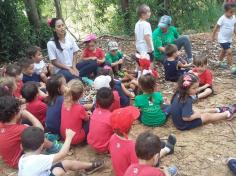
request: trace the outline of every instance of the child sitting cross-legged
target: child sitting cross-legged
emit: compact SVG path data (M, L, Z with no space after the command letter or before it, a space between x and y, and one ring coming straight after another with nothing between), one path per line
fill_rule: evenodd
M90 122L88 137L88 144L94 149L98 152L101 153L108 152L108 148L110 137L112 136L113 132L112 128L111 127L111 112L110 108L113 102L114 98L111 88L103 87L98 90L96 96L96 107L91 117Z
M71 170L72 171L82 170L85 169L89 174L97 170L103 166L103 162L99 160L92 162L84 162L76 160L66 160L64 159L69 151L71 142L74 136L75 136L75 132L70 129L66 129L65 135L66 137L65 142L61 149L58 153L51 155L47 155L41 154L43 148L44 140L44 133L42 129L35 127L29 127L24 130L21 136L21 141L24 152L19 161L19 170L18 175L21 176L43 175L44 176L58 176L65 175L67 171Z
M233 116L236 111L236 104L228 107L220 107L208 109L206 109L202 112L198 111L193 111L193 105L192 107L193 101L192 96L196 94L199 87L199 81L197 76L193 74L189 73L188 73L179 78L178 87L173 97L172 96L171 106L171 110L170 110L172 117L173 122L177 129L182 130L189 130L200 126L206 123L213 122L221 120L232 120Z
M165 167L161 167L161 169L156 167L158 165L160 158L162 154L161 146L161 142L159 137L149 132L145 132L140 134L136 140L135 148L135 152L138 158L138 163L134 163L129 166L124 175L125 176L173 176L177 175L177 171L176 167L168 167L170 168Z
M138 109L132 106L126 106L128 107L118 109L112 112L111 117L111 125L114 132L114 133L110 139L109 147L109 151L110 151L113 169L116 176L123 176L128 167L132 164L134 164L138 163L138 159L135 152L135 141L131 140L128 136L132 127L133 122L139 117L140 113ZM164 148L162 150L161 148L160 157L163 157L168 154L172 154L174 151L174 146L176 142L176 138L172 133L168 138L167 144L162 143Z

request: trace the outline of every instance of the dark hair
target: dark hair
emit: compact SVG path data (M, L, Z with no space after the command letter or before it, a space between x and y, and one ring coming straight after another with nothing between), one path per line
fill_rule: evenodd
M147 13L149 11L147 10L151 8L147 5L145 4L140 5L137 9L138 18L139 17L143 16L142 15Z
M96 97L96 103L97 103L99 107L106 109L110 107L112 104L114 100L114 96L112 90L110 88L102 87L104 88L100 88L97 92Z
M22 146L24 151L36 151L44 142L44 131L41 129L37 127L35 127L31 126L33 127L28 127L22 132L21 136L21 140Z
M14 77L15 77L21 74L22 70L20 66L15 64L9 64L6 68L6 72L5 72L7 76Z
M41 51L41 48L37 46L32 46L28 48L27 48L26 52L26 56L31 59L31 58L35 56L38 51Z
M224 8L225 12L226 12L233 9L235 6L234 4L226 3L225 5L224 3Z
M63 94L60 90L62 83L61 79L65 77L64 76L60 74L55 74L57 75L52 75L47 81L46 85L46 89L48 93L49 97L48 95L48 101L47 99L48 105L53 105L55 103L57 96L59 96Z
M30 65L34 64L34 61L32 59L26 58L21 58L20 61L20 65L22 69L26 69L30 67Z
M159 153L160 153L161 147L161 142L158 136L153 134L149 132L143 132L137 137L135 147L136 154L139 159L145 160L149 160L153 158L153 156Z
M172 44L168 44L165 48L166 55L169 57L170 57L179 50L177 49L176 45Z
M59 39L57 33L53 30L52 33L53 31L53 36L54 38L53 39L58 50L59 49L60 51L64 51L63 50L59 41ZM63 20L59 18L52 18L50 24L50 26L52 29L55 29L56 25L56 22L59 20Z
M19 113L20 109L20 101L15 98L16 97L10 96L4 96L0 97L0 122L6 123L4 122L10 122L13 117L18 113Z
M201 67L208 64L208 60L206 56L200 55L202 56L195 57L193 60L193 65L198 66L196 67Z
M138 80L139 85L142 91L149 93L153 93L155 89L156 84L156 80L154 76L151 74L150 73L140 76L140 78Z
M176 91L172 97L171 103L172 103L175 97L175 95L176 97L178 93L179 95L179 101L185 102L189 96L188 91L189 89L193 84L198 82L199 80L197 76L191 73L186 73L186 74L180 77L177 83L178 87L177 85L177 89ZM186 86L184 86L184 80L185 82L184 78L187 76L188 76L192 79L190 81L189 79L190 85Z
M33 101L36 97L38 93L38 87L36 83L32 81L28 81L30 82L26 82L23 86L21 90L22 97L26 99L27 102L29 102Z

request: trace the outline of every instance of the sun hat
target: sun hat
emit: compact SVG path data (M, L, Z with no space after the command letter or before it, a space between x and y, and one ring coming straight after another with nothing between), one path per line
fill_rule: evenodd
M96 40L97 38L95 34L90 34L86 36L84 40L84 42L88 42Z
M171 25L172 19L170 16L165 15L161 17L159 21L158 27L162 28L166 28L170 26Z
M108 44L108 49L109 51L118 50L118 43L115 41L110 41Z
M101 75L97 77L94 81L94 87L97 91L98 90L103 87L105 87L110 88L111 76L109 76Z

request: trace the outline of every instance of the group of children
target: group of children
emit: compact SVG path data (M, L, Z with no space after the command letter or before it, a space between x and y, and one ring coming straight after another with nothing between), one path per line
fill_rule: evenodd
M109 153L111 158L113 170L117 176L176 175L177 171L175 167L159 167L161 158L169 154L173 154L176 141L175 135L170 134L167 141L161 141L159 137L149 132L142 132L135 141L129 138L129 134L136 119L146 126L154 127L163 126L171 115L174 127L180 130L189 130L210 122L222 120L232 120L236 110L236 104L229 106L212 108L201 112L193 111L193 102L207 97L213 93L213 76L207 65L207 58L202 56L196 57L191 64L181 58L178 49L174 44L170 44L165 47L166 58L163 63L166 81L177 82L177 87L170 104L157 89L157 82L158 76L155 69L153 59L154 59L151 27L147 20L151 14L149 6L143 5L138 8L138 14L140 18L135 27L137 59L136 77L122 72L122 66L125 56L119 49L117 42L111 41L108 45L108 51L105 55L103 50L96 46L96 35L88 35L85 40L86 47L82 53L82 57L91 60L96 60L99 66L99 70L94 70L94 80L74 79L67 82L64 76L60 74L53 74L53 65L45 62L39 47L33 46L26 51L26 57L17 64L11 64L7 65L0 80L0 144L0 154L5 163L14 168L18 167L20 176L35 175L63 175L69 170L84 170L88 174L96 171L104 166L104 161L98 159L91 162L85 162L77 160L65 160L71 145L87 144L98 153ZM231 19L231 9L226 5L224 19L219 20L220 33L229 32L227 26ZM92 103L83 102L85 83L94 87L96 94ZM230 44L222 43L222 55L228 52L229 64L232 64L229 48ZM128 86L125 82L127 76L129 81ZM125 76L120 80L115 78Z

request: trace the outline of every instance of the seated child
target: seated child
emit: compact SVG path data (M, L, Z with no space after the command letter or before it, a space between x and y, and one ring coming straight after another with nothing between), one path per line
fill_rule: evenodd
M98 89L96 96L96 107L90 119L89 131L87 141L88 139L88 144L99 153L103 153L108 152L108 148L110 137L112 136L113 132L112 128L111 127L111 115L110 106L111 106L114 99L113 93L112 92L110 88L105 87Z
M8 76L6 77L0 77L0 97L3 96L7 95L12 96L14 95L14 91L15 93L17 89L17 86L14 78Z
M166 122L166 115L168 115L167 111L168 107L165 108L164 111L160 108L164 102L163 98L160 92L155 92L156 86L156 79L151 74L147 74L141 76L138 81L139 85L140 88L143 93L142 95L138 95L135 97L134 106L138 107L141 111L141 115L140 119L143 124L149 126L161 126L165 124Z
M47 107L47 106L43 101L44 98L40 96L39 95L39 91L38 86L34 83L36 82L28 82L24 84L21 91L22 95L22 96L26 101L26 109L36 117L41 123L44 127L45 122Z
M114 86L112 84L113 84L112 81L113 81L111 77L112 76L109 76L101 75L97 77L94 81L94 86L95 90L99 90L101 88L105 87L113 89ZM113 94L114 97L112 105L110 106L110 110L112 111L116 109L120 108L120 98L119 94L116 90L112 90ZM112 87L110 86L112 85Z
M6 68L5 76L8 76L14 78L16 83L17 88L16 89L13 94L15 97L19 98L23 97L21 95L21 90L23 85L22 78L23 74L22 73L21 67L15 64L9 64Z
M169 168L165 167L161 167L165 169L160 169L155 167L158 163L160 159L161 151L161 142L158 136L155 135L149 132L145 132L140 134L136 140L135 149L136 154L138 158L138 163L131 164L126 171L124 175L125 176L173 176L177 174L177 170L176 167L171 167Z
M103 162L99 160L92 162L84 162L76 160L65 160L66 155L69 151L71 142L74 136L75 136L75 132L69 129L66 129L66 137L65 142L62 148L58 153L51 155L47 155L41 154L44 142L44 133L42 129L35 127L29 127L23 131L21 137L21 141L24 152L19 161L19 170L18 175L21 176L33 176L31 175L37 176L41 175L46 176L58 176L65 175L68 170L75 171L79 170L84 169L90 173L91 173L100 168L103 167Z
M64 99L63 95L64 93L66 82L66 81L63 75L58 74L56 75L52 75L48 80L46 84L46 89L48 93L47 104L46 120L45 121L46 131L50 133L60 135L61 117L61 112L62 106Z
M138 109L132 106L128 106L128 107L118 109L112 112L111 117L111 125L115 134L113 134L110 140L109 149L111 155L112 165L116 176L123 176L128 167L132 164L138 163L138 159L135 152L135 141L129 139L128 135L132 127L133 122L139 117L140 113ZM174 146L176 142L176 137L172 134L168 136L168 140L163 149L161 149L160 156L161 157L163 157L168 154L172 154L174 151Z
M87 36L86 37L84 41L84 42L86 46L82 53L82 59L85 60L96 60L98 65L98 66L102 67L106 65L105 60L105 55L104 51L100 48L96 46L96 40L97 38L95 34L91 34Z
M178 49L175 44L170 44L165 47L165 50L167 57L163 64L164 65L165 75L165 79L166 81L170 81L177 82L180 76L187 72L188 71L187 67L188 68L193 64L189 64L181 62L178 57Z
M45 83L46 83L47 79L48 70L47 68L47 64L44 62L41 50L41 48L37 46L32 46L26 50L26 54L28 58L33 60L34 62L34 73L37 73L35 74L40 75L41 80Z
M198 57L194 58L193 63L195 67L192 71L195 74L199 77L199 85L200 83L198 90L197 88L197 93L196 95L198 99L204 98L212 94L213 92L213 87L212 89L213 83L213 77L211 72L208 68L207 63L208 65L208 61L207 58L203 56L204 57Z
M209 109L206 109L202 112L197 111L193 111L193 107L192 106L193 102L192 95L196 95L199 85L199 81L197 76L193 74L189 73L188 73L179 78L178 87L173 97L172 96L171 107L171 113L173 122L176 128L180 130L189 130L197 127L202 125L206 123L213 122L221 120L232 120L233 116L233 115L236 111L236 104L232 106L228 107L221 107Z
M61 121L60 134L65 141L66 137L66 129L68 128L72 129L76 133L72 140L71 144L77 144L81 143L86 140L86 137L88 133L89 129L89 115L86 111L84 107L79 103L79 99L82 97L84 89L83 83L78 79L73 79L75 80L72 80L67 83L67 87L64 94L65 94L64 100L61 111Z
M108 44L108 51L105 56L106 61L111 64L112 68L114 73L117 74L115 73L119 74L118 70L119 72L121 69L121 67L123 63L123 57L124 57L123 53L119 50L118 51L119 47L118 49L118 43L114 41L110 41Z

